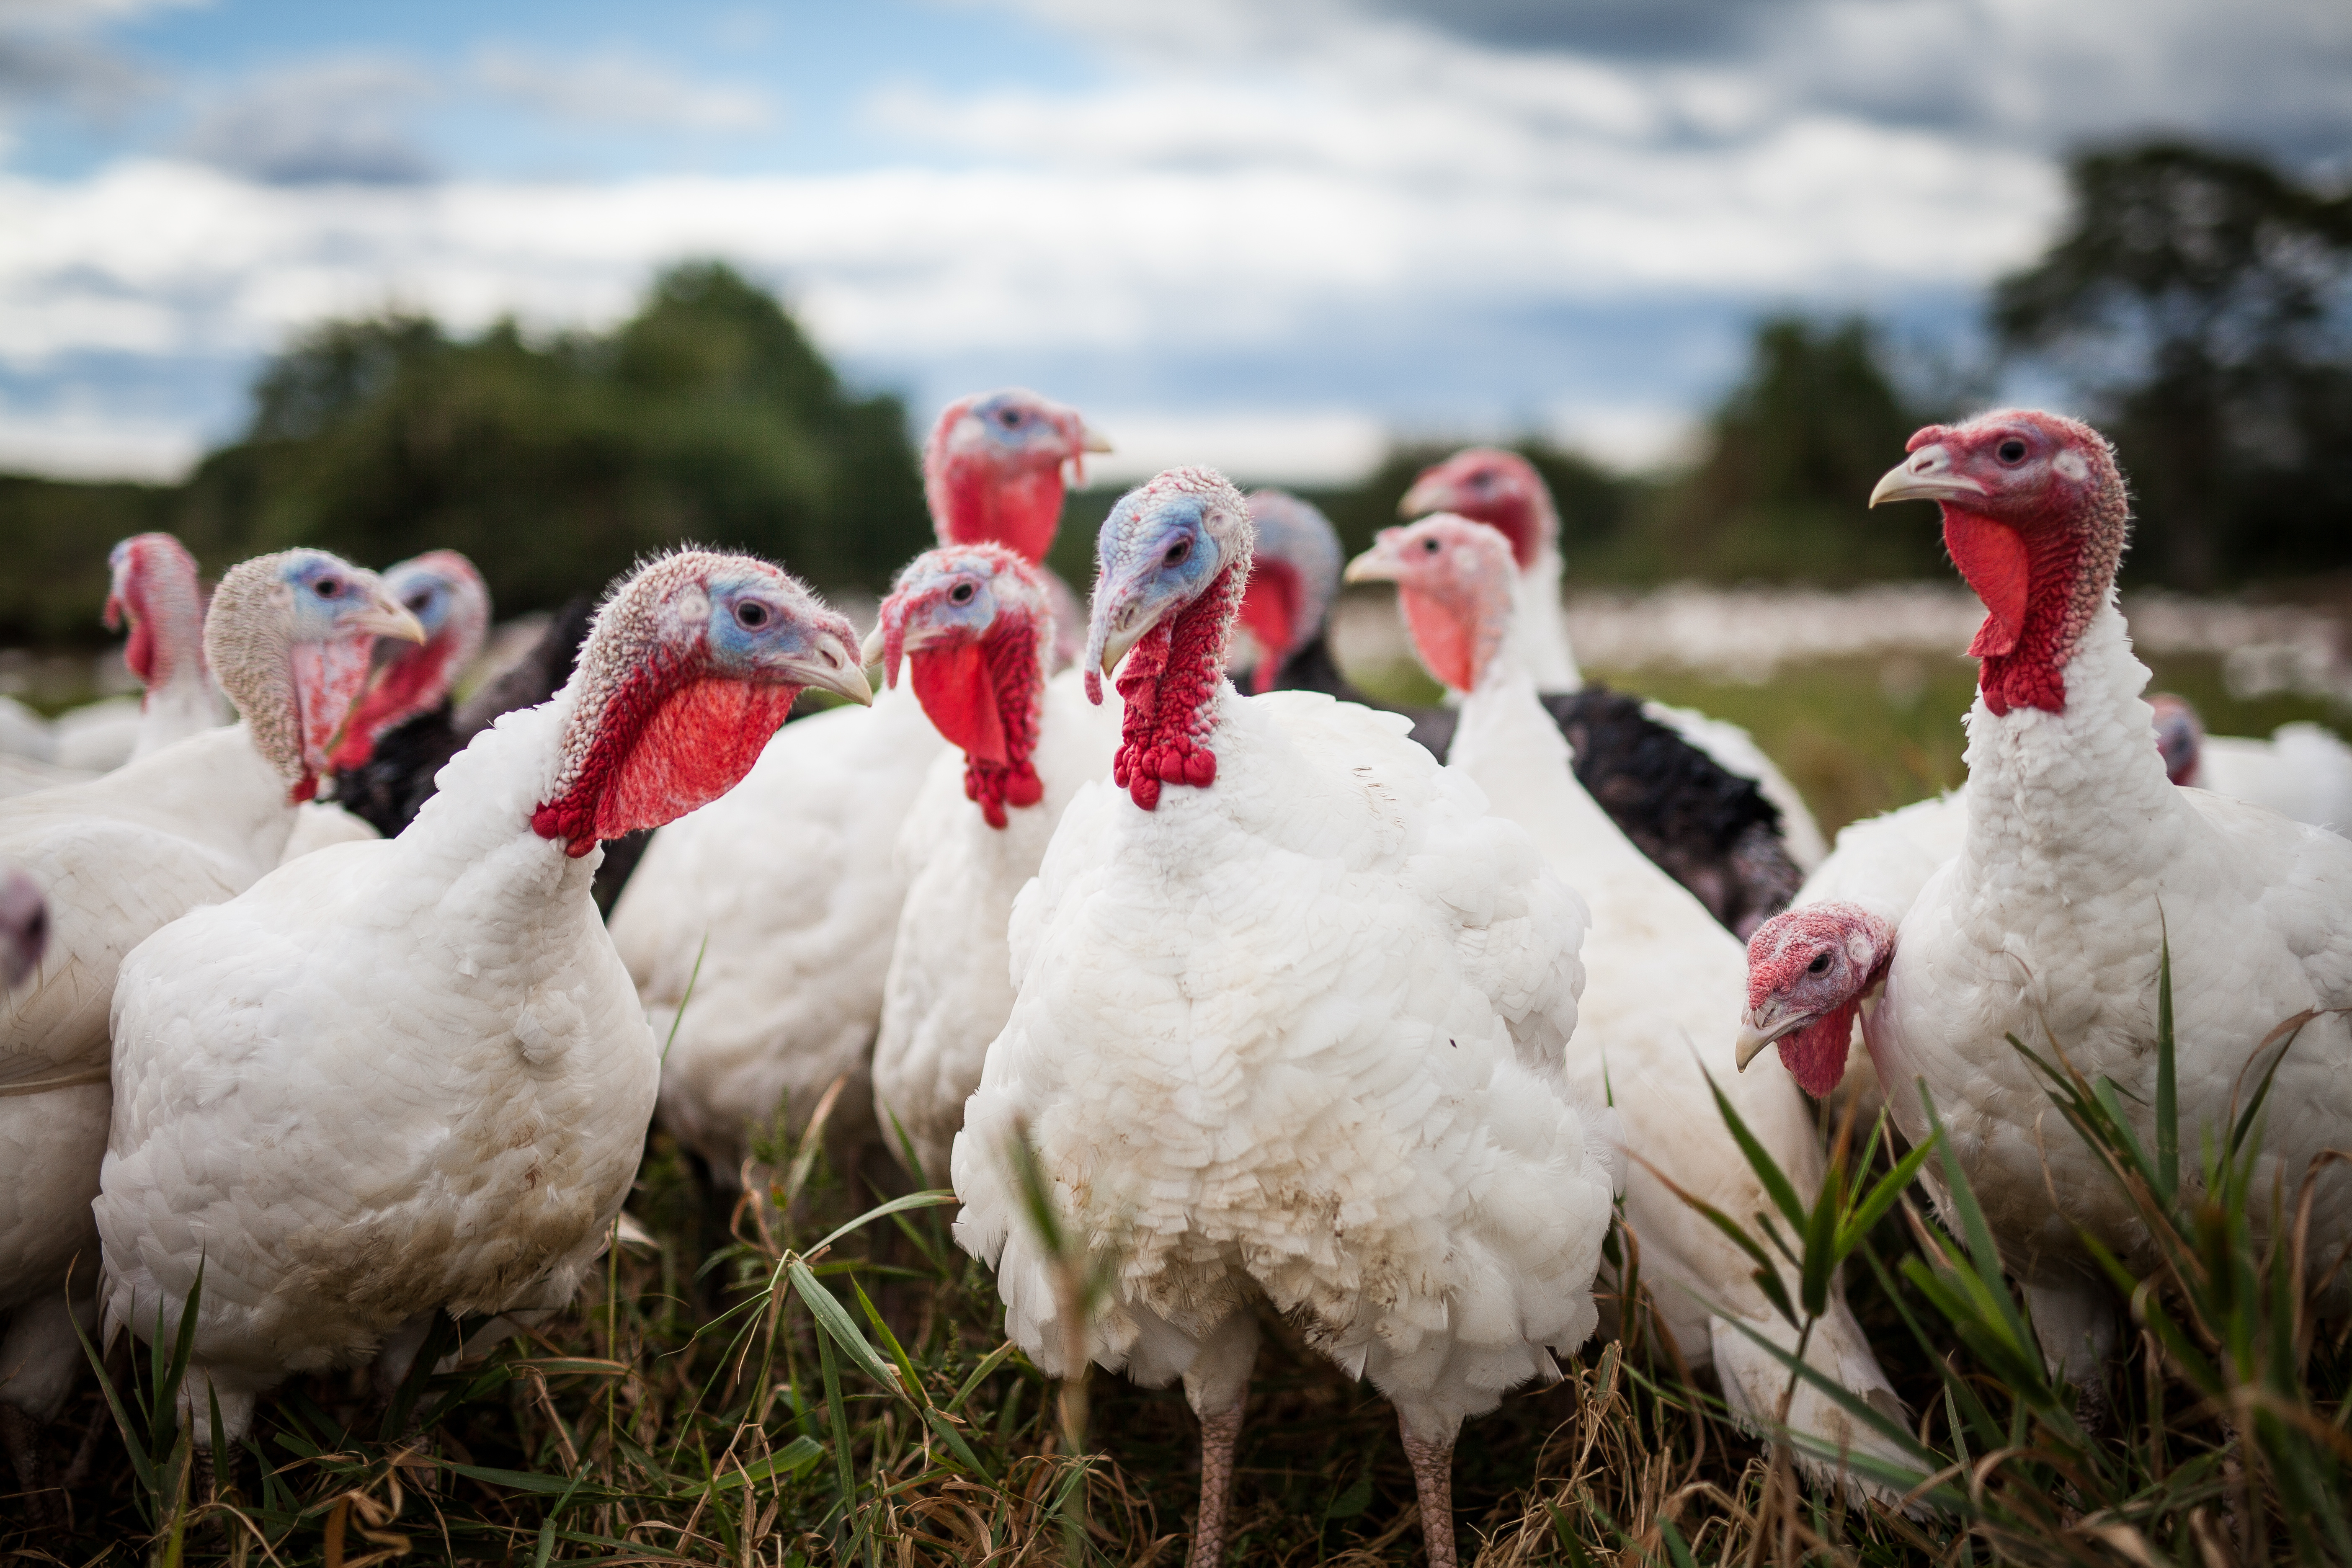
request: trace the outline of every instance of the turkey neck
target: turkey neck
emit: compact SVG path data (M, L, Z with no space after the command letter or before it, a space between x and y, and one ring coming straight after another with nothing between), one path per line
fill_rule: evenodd
M918 651L909 657L909 679L935 726L965 753L965 796L975 803L991 826L1002 830L1008 826L1007 809L1035 806L1044 793L1032 760L1039 732L1044 680L1038 628L1032 621L1018 620L994 628L987 637L961 648Z
M1555 546L1548 541L1539 544L1531 562L1516 575L1513 590L1513 612L1508 644L1539 691L1576 691L1585 685L1567 634L1561 597L1565 566Z
M1493 812L1528 828L1556 870L1590 898L1595 878L1637 871L1649 864L1574 775L1572 750L1538 699L1536 682L1507 645L1492 659L1475 690L1461 699L1460 720L1447 763L1471 777L1487 794Z
M1157 808L1163 783L1206 788L1215 780L1216 756L1208 744L1217 723L1216 699L1223 681L1232 628L1251 566L1245 553L1242 560L1226 564L1192 602L1144 634L1127 656L1115 683L1124 703L1121 742L1113 763L1113 782L1146 811Z
M1958 871L1971 881L2071 900L2120 888L2162 872L2178 853L2194 818L2187 799L2170 784L2154 740L2152 710L2139 698L2149 674L2133 655L2122 616L2110 602L2097 607L2059 672L2063 703L2058 711L2019 703L1999 713L1983 691L1968 719L1968 825Z
M1064 489L1058 459L1053 467L1024 469L1007 476L986 461L951 462L930 496L941 544L998 543L1022 555L1034 565L1041 566L1057 534Z
M532 826L537 805L550 792L562 762L561 742L579 693L570 688L545 705L504 715L447 763L439 776L437 792L425 803L407 829L386 846L413 869L406 882L423 906L434 909L438 924L483 931L479 941L452 935L447 941L466 973L475 973L475 953L526 954L550 939L541 934L551 925L593 923L596 917L590 889L602 854L572 856L562 840L544 837Z

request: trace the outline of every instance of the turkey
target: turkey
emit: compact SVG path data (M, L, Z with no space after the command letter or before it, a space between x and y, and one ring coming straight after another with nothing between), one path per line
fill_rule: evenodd
M913 689L936 729L955 747L934 762L898 839L908 885L887 972L872 1068L876 1118L894 1152L903 1139L923 1180L942 1181L966 1100L978 1086L985 1053L1013 1005L1006 930L1015 896L1036 870L1056 824L1080 784L1108 775L1118 736L1118 708L1088 703L1077 670L1046 679L1045 665L1055 622L1040 571L1002 546L978 545L933 550L902 572L870 638L894 687L903 656Z
M1011 1336L1049 1373L1073 1373L1068 1346L1150 1386L1180 1378L1202 1426L1202 1480L1191 1563L1216 1564L1261 1305L1282 1315L1349 1374L1368 1376L1398 1408L1432 1563L1453 1568L1450 1454L1459 1425L1521 1382L1557 1374L1548 1348L1580 1344L1598 1320L1591 1290L1616 1184L1612 1118L1580 1105L1562 1079L1562 1049L1574 1025L1584 911L1575 895L1541 867L1523 830L1487 814L1476 790L1406 739L1401 720L1306 692L1241 698L1223 679L1231 626L1250 569L1251 525L1242 495L1213 471L1180 468L1123 498L1103 525L1086 663L1089 689L1121 656L1122 734L1111 781L1080 790L1013 914L1011 942L1017 997L953 1148L958 1241L996 1269ZM1063 1321L1055 1261L1025 1216L1013 1148L1030 1140L1062 1228L1106 1262L1105 1297L1086 1323Z
M1809 1384L1794 1388L1786 1367L1732 1321L1792 1352L1799 1334L1751 1281L1751 1260L1664 1184L1662 1175L1732 1216L1770 1213L1772 1202L1711 1103L1707 1076L1695 1046L1717 1035L1742 1007L1747 968L1740 942L1618 830L1579 781L1559 726L1538 698L1508 630L1515 608L1513 552L1495 529L1443 513L1384 533L1347 569L1349 582L1393 581L1414 647L1431 672L1461 699L1449 765L1483 788L1495 811L1527 829L1554 871L1585 896L1591 917L1582 952L1587 979L1567 1060L1570 1083L1587 1098L1613 1105L1632 1155L1623 1204L1658 1314L1693 1367L1716 1366L1731 1409L1759 1433L1781 1424L1800 1436L1799 1461L1819 1479L1874 1490L1823 1456L1859 1451L1893 1464L1907 1457ZM1720 1087L1811 1208L1824 1172L1817 1131L1803 1095L1783 1072L1735 1079ZM1839 1289L1832 1290L1830 1309L1807 1342L1806 1359L1824 1375L1899 1421L1902 1407Z
M1518 454L1499 448L1468 448L1423 471L1399 504L1403 516L1445 511L1495 526L1511 541L1519 573L1513 631L1517 650L1542 693L1575 693L1586 686L1567 638L1561 605L1562 563L1558 552L1559 517L1549 489L1533 466ZM1785 901L1798 879L1826 854L1826 845L1801 795L1741 729L1694 711L1645 701L1641 711L1738 778L1750 781L1778 816L1778 839L1797 875L1760 883L1745 906L1768 912ZM1724 826L1711 851L1725 856L1749 823L1744 816ZM1607 792L1594 791L1607 805ZM1643 835L1628 828L1638 844Z
M636 1169L656 1089L659 1047L595 911L589 888L599 840L652 824L729 789L747 770L804 684L856 700L866 692L851 627L777 568L746 557L688 550L650 562L607 602L572 680L552 702L503 718L444 770L444 785L400 837L343 846L283 867L234 899L179 920L125 959L113 1011L116 1107L94 1214L103 1244L107 1323L170 1342L201 1267L204 1285L180 1410L196 1447L208 1448L211 1399L232 1443L247 1430L257 1397L290 1374L383 1358L379 1379L398 1379L435 1317L560 1306L604 1244Z
M1111 446L1075 411L1020 387L971 395L946 407L935 423L923 451L926 498L941 544L999 543L1041 568L1057 533L1066 494L1066 475L1083 485L1085 455L1109 451ZM1086 613L1066 584L1048 571L1045 577L1056 621L1051 668L1065 668L1074 659Z
M104 618L109 630L130 628L123 660L144 688L140 722L127 761L136 761L174 742L221 724L221 706L205 661L204 647L205 600L195 561L173 534L152 531L122 540L110 552L111 584Z
M0 868L0 991L11 991L35 973L45 952L49 928L46 897L33 879L16 868Z
M487 641L490 615L490 595L472 563L457 551L438 550L397 563L383 573L385 588L415 615L427 634L423 645L386 644L379 649L377 671L353 713L352 731L334 755L336 804L388 838L399 835L433 791L435 775L471 736L460 734L454 716L453 689ZM529 706L544 700L562 685L561 679L537 694Z
M2352 833L2352 747L2320 725L2307 721L2281 725L2268 740L2206 735L2200 715L2187 700L2169 692L2150 696L2159 745L2170 778L2177 784L2205 789L2270 809L2294 820L2343 834Z
M832 1084L845 1084L825 1128L832 1168L846 1181L856 1174L877 1137L870 1068L895 931L908 883L895 847L929 769L948 749L910 686L883 691L869 709L829 711L793 722L775 737L740 789L656 833L611 913L612 934L667 1048L659 1120L726 1190L736 1186L753 1143L772 1128L798 1135ZM941 544L1002 543L1035 565L1051 544L1062 496L1061 466L1087 450L1089 438L1078 416L1032 394L1012 390L959 401L942 413L925 447L927 492Z
M1863 1031L1895 1121L1914 1142L1927 1133L1923 1081L2011 1270L2025 1286L2044 1355L2099 1413L2116 1307L2080 1238L2085 1233L2139 1271L2153 1266L2133 1211L2086 1150L2059 1126L2035 1074L2002 1037L2053 1043L2091 1079L2111 1079L2143 1142L2153 1147L2158 957L2168 933L2176 1010L2182 1148L2191 1149L2225 1117L2257 1047L2276 1024L2307 1009L2352 1005L2352 842L2252 805L2169 783L2112 583L2127 532L2126 487L2105 440L2086 426L2046 413L2010 410L1919 431L1872 500L1937 500L1950 555L1989 611L1969 651L1981 661L1978 698L1969 715L1965 827L1958 853L1928 880L1897 923L1851 902L1812 905L1766 925L1752 942L1743 1056L1771 1044L1809 1089L1833 1082L1847 1052L1853 1004L1883 970L1885 992ZM2255 1190L2295 1192L2307 1165L2352 1132L2352 1025L2329 1012L2306 1023L2278 1069ZM2321 1175L2310 1228L2311 1257L2332 1258L2352 1237L2352 1183L2338 1169ZM2340 1275L2328 1308L2342 1310Z
M89 1209L105 1146L110 1101L108 1013L123 955L194 907L235 897L275 866L296 818L295 802L312 792L379 635L418 634L413 617L383 593L373 575L313 549L250 560L231 571L215 595L205 628L209 662L246 722L200 732L93 782L0 803L0 858L17 866L49 894L47 951L30 984L6 996L0 1041L0 1312L10 1315L0 1350L0 1427L26 1486L41 1484L36 1428L56 1412L83 1360L66 1310L68 1264L79 1255L75 1293L89 1292L96 1250Z

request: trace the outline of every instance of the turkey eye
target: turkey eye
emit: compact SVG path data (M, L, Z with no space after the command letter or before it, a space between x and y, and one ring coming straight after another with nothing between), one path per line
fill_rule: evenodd
M948 596L950 603L959 605L968 605L973 600L975 594L974 586L968 583L956 584Z
M744 601L737 605L735 615L739 624L747 629L756 630L767 624L771 618L771 613L768 607L756 601Z
M1440 549L1440 542L1433 537L1423 542L1423 549L1426 553L1437 553Z
M1191 541L1181 540L1171 545L1165 554L1163 564L1171 566L1181 564L1189 556Z
M342 586L340 580L330 577L319 580L314 585L314 591L320 598L332 598L340 594Z
M1827 973L1831 965L1832 955L1825 950L1818 954L1808 966L1808 973L1816 975Z
M1997 449L1996 454L2000 460L2005 463L2012 464L2021 461L2027 454L2027 445L2021 439L2012 437L2001 443Z
M1018 426L1022 419L1022 416L1019 411L1008 409L1001 413L999 416L1001 422L1006 428L1013 428Z
M405 606L413 612L421 613L431 602L432 595L429 590L415 592L405 597L403 602Z

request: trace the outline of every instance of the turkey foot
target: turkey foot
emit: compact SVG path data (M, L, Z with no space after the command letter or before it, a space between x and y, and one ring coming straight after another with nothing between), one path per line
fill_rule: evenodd
M1405 1427L1401 1416L1400 1428L1405 1451L1412 1468L1429 1568L1457 1568L1451 1500L1450 1475L1452 1442L1424 1443Z
M1194 1536L1186 1568L1217 1568L1223 1551L1236 1447L1244 1414L1241 1401L1228 1410L1202 1417L1202 1485Z

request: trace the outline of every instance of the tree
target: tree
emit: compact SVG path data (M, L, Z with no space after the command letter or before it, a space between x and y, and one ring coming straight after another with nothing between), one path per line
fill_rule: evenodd
M637 315L609 335L572 334L533 342L508 321L468 342L450 338L430 321L395 317L321 325L263 370L246 439L208 458L189 484L179 523L242 553L310 542L377 564L439 546L459 549L478 562L502 611L542 607L600 586L646 552L685 541L768 554L823 585L877 584L929 540L916 457L897 399L853 397L775 300L723 265L698 262L662 275Z
M2040 261L1998 284L1990 310L1996 334L2010 351L2048 360L2081 389L2117 446L2137 493L2140 538L2136 574L2200 590L2225 579L2352 561L2352 454L2345 436L2352 408L2352 353L2345 330L2347 284L2352 284L2352 193L2327 195L2253 158L2171 142L2080 153L2069 165L2071 211L2063 232Z
M1780 315L1757 324L1749 370L1711 418L1706 457L1660 503L1653 546L1669 574L1838 583L1937 574L1941 564L1937 531L1868 511L1870 489L1928 416L1909 405L1886 369L1879 332L1860 317L1828 322Z

